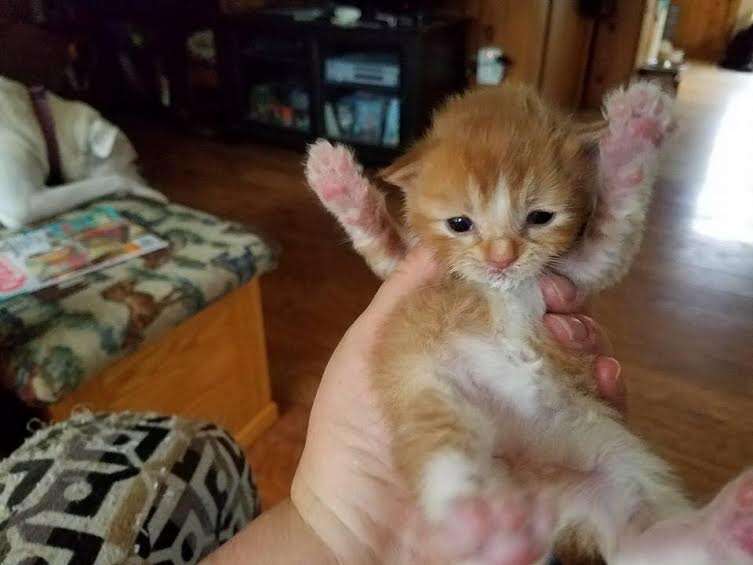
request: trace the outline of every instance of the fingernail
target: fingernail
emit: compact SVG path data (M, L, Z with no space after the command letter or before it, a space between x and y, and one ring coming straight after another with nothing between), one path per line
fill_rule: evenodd
M600 358L600 369L601 377L604 381L608 381L610 387L616 390L620 382L621 366L619 362L615 358L609 357Z
M588 330L585 325L582 321L576 318L566 318L569 329L569 336L571 341L578 342L585 342L589 334Z
M549 278L544 281L544 292L549 294L552 298L557 300L561 303L569 303L575 300L577 292L574 286L565 283L558 279Z

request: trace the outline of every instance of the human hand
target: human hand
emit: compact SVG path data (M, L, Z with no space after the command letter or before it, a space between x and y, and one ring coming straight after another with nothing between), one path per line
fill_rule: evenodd
M346 333L331 358L323 376L312 410L306 444L292 487L291 497L295 508L340 562L357 564L366 563L382 563L390 559L413 563L425 561L427 557L416 554L421 549L406 536L418 523L409 494L392 464L390 452L390 435L370 384L370 354L386 319L403 297L431 281L437 270L426 250L418 249L413 251L382 286L372 302ZM598 325L586 316L568 314L579 310L583 302L570 282L562 277L548 277L541 285L550 314L545 315L545 323L564 346L591 352L608 353L608 343ZM604 398L619 407L624 399L619 381L619 365L610 357L599 357L594 370ZM573 336L561 327L562 323L582 324L586 331L585 337L576 330Z
M624 413L626 401L626 392L624 382L620 377L621 367L618 361L611 356L612 346L604 330L590 317L582 313L584 311L585 297L568 278L557 274L551 274L542 278L540 284L548 312L544 317L544 323L556 340L564 347L576 351L592 353L597 355L594 365L594 374L599 392L604 399L620 411Z
M351 564L384 563L391 556L402 554L406 547L403 533L410 519L411 498L392 463L390 448L391 437L378 403L376 392L371 389L370 355L386 319L404 296L432 280L436 267L426 250L418 249L411 252L381 287L369 306L348 330L333 354L326 368L312 408L305 448L292 485L291 499L303 518L333 552L338 562Z

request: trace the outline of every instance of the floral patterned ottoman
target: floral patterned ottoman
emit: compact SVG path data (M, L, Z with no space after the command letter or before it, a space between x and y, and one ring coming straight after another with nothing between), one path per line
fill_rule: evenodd
M104 199L90 205L110 205L128 218L146 227L170 242L169 248L82 277L68 287L46 289L0 302L0 376L3 386L16 390L19 396L28 403L54 403L116 358L135 349L141 343L155 338L250 279L275 267L276 251L259 236L240 225L173 203L164 204L130 197Z

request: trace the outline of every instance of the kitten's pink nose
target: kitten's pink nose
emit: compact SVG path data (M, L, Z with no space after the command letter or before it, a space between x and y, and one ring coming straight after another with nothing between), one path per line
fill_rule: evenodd
M490 242L487 247L486 254L486 260L489 265L496 270L503 270L510 266L518 258L516 241L505 238L503 239L497 239Z

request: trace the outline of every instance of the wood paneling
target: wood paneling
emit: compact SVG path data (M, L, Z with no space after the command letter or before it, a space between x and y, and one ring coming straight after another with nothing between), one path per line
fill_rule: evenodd
M575 1L553 2L540 81L540 92L550 101L564 108L573 109L580 105L589 58L589 54L594 27L594 20L582 16L579 12Z
M635 60L643 26L646 0L615 0L615 8L613 13L599 22L595 34L590 64L584 89L583 106L587 108L600 108L605 93L630 79L635 67Z
M680 10L679 19L674 34L673 42L678 47L684 49L690 58L715 62L721 57L727 45L737 20L741 0L673 0Z
M552 1L548 0L446 0L443 5L463 12L472 19L469 49L473 54L482 45L500 45L514 62L507 76L535 85L551 101L570 109L583 105L592 108L599 107L604 94L613 87L625 82L632 76L643 25L646 2L656 0L616 0L613 14L596 22L580 15L577 0Z
M447 0L443 5L465 13L471 20L471 29L469 35L469 52L474 56L480 46L496 45L502 47L507 55L513 60L513 65L508 69L509 77L538 86L540 82L550 9L550 0Z
M228 430L241 444L248 445L276 420L277 409L271 398L259 284L255 279L186 321L165 335L112 365L51 408L51 414L56 421L65 419L78 405L94 411L153 411L213 421Z

